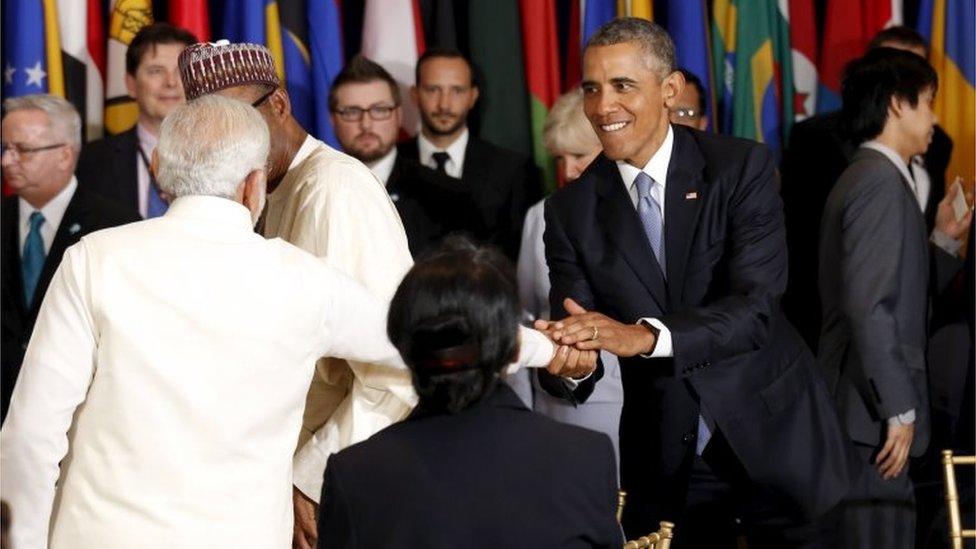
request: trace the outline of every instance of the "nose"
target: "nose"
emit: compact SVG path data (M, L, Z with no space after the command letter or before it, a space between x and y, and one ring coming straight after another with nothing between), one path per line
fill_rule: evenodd
M601 90L600 89L591 100L593 103L594 113L600 116L603 116L617 112L618 106L615 95L612 93Z
M372 118L369 111L363 111L362 116L360 120L360 125L361 129L366 130L370 130L372 126L373 122Z
M0 165L6 166L12 164L15 160L15 154L13 148L4 148L0 157Z
M181 84L179 74L177 69L172 71L167 71L166 74L165 85L168 87L176 87Z
M449 110L450 105L450 101L449 94L439 91L437 97L437 105L439 110Z

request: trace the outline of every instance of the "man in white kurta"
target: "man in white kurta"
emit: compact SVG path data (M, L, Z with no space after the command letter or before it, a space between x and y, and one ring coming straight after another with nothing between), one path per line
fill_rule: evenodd
M390 374L406 371L385 334L385 304L348 277L281 239L266 240L251 230L265 193L263 169L268 147L267 129L256 111L240 102L213 97L181 106L163 125L159 148L159 185L176 199L163 217L91 234L68 250L44 300L0 441L4 497L12 509L12 541L18 549L45 547L49 533L51 547L287 547L292 539L291 457L301 424L304 400L317 357L330 356L363 361ZM210 145L227 139L234 145ZM199 182L211 173L216 180Z

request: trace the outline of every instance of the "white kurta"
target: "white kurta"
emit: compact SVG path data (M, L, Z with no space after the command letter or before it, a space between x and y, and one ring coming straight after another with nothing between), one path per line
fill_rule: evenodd
M292 534L291 476L294 445L300 429L305 396L317 357L334 356L367 361L376 372L406 372L385 334L385 304L346 276L281 240L266 240L253 233L248 210L232 201L214 197L178 198L163 217L94 233L68 249L45 297L0 437L3 497L12 507L12 545L20 549L45 547L50 517L50 547L93 548L170 547L289 547Z

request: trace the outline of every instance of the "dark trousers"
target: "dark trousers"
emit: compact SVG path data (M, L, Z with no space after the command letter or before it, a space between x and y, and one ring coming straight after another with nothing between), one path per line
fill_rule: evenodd
M803 519L790 501L768 488L752 482L720 432L716 432L708 444L702 456L694 456L691 466L686 502L682 516L676 523L673 547L677 549L699 548L736 549L740 538L744 538L750 549L821 548L836 547L839 517L836 509L813 521Z
M894 479L884 481L873 462L877 452L874 447L858 444L854 444L862 460L864 468L859 480L854 483L851 491L841 504L841 527L843 535L843 547L854 549L872 549L876 548L895 549L909 549L914 546L915 526L915 499L912 483L906 471Z

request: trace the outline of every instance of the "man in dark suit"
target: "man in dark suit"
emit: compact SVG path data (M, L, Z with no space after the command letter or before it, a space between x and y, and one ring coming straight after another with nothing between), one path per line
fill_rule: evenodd
M920 56L890 48L875 48L848 66L842 85L843 116L859 149L827 198L821 231L819 282L824 314L818 359L849 434L856 445L864 470L842 507L846 547L913 547L915 522L913 486L906 472L909 457L923 454L930 436L926 357L930 260L934 267L933 288L943 287L962 265L957 253L973 216L971 210L957 220L950 203L958 189L954 189L940 203L931 240L918 201L915 179L910 170L911 159L928 148L935 120L931 107L938 84L935 72Z
M17 195L3 198L0 213L0 268L2 340L2 369L0 419L4 418L42 299L67 247L89 232L139 219L120 205L80 188L73 174L81 143L81 120L71 104L60 98L44 95L32 95L8 99L4 103L2 168L4 181Z
M521 232L527 209L543 196L538 171L529 158L499 147L470 135L467 125L467 115L478 99L478 90L469 61L458 51L431 48L419 58L416 68L416 84L411 90L411 96L420 111L422 124L421 132L416 138L401 145L400 152L426 166L463 181L470 187L473 198L482 210L490 242L499 246L513 262L517 260Z
M676 522L675 547L734 547L736 537L744 533L751 547L789 547L830 541L822 538L836 515L830 511L847 490L855 462L826 390L801 339L780 312L778 302L787 281L785 234L771 153L758 143L705 133L668 123L668 115L685 82L674 68L674 44L663 28L640 19L622 18L604 25L586 45L583 62L584 109L605 150L575 183L558 191L547 202L545 244L550 274L553 318L572 315L547 327L557 341L584 349L601 349L620 356L624 398L620 437L622 489L629 493L622 523L629 537L653 530L660 519Z
M820 332L821 306L817 288L818 257L817 253L820 222L827 196L858 148L844 124L840 111L815 116L793 126L782 163L782 194L784 202L790 265L790 275L783 301L784 311L812 349L816 349ZM935 126L931 144L924 152L913 157L911 171L917 182L917 196L929 230L933 228L938 204L945 195L945 176L953 145L951 139L939 126ZM869 48L890 47L906 50L926 59L928 50L925 40L915 31L907 27L897 26L880 31L869 44Z
M138 103L139 113L137 124L127 131L89 143L83 148L77 169L77 175L80 186L121 203L143 218L157 217L166 211L167 205L151 177L149 165L156 143L159 127L165 117L185 100L178 68L178 56L186 46L198 42L189 31L164 23L156 23L142 28L133 38L126 52L126 85L129 95Z
M337 76L330 91L329 104L333 126L343 151L364 163L385 186L398 211L406 232L411 253L415 257L449 233L464 232L475 238L487 237L479 208L475 207L470 187L467 183L421 165L418 161L397 152L396 143L402 118L401 98L396 82L383 67L357 54Z

